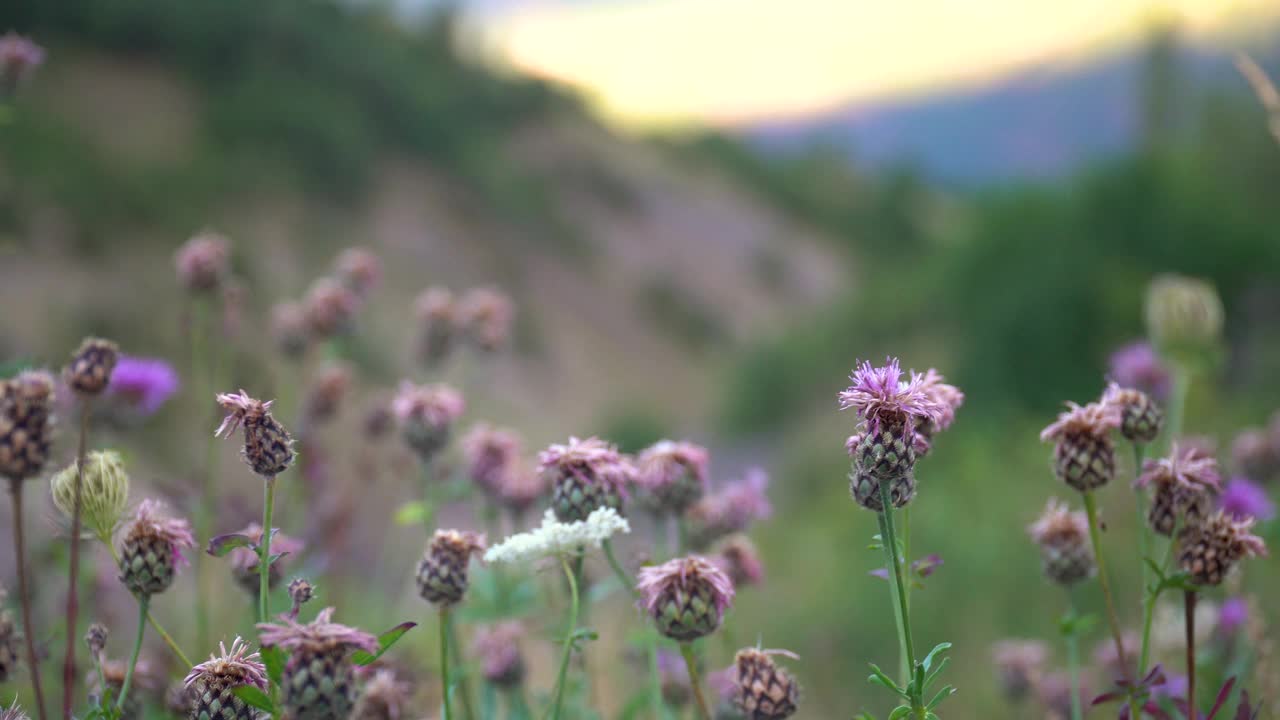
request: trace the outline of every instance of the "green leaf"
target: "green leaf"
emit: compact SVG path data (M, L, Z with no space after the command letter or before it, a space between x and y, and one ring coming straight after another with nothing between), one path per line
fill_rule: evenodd
M378 636L378 650L372 654L365 651L358 650L352 654L352 661L355 665L362 666L369 665L379 658L406 633L418 624L414 622L403 622Z
M948 642L942 642L935 646L922 661L923 671L928 672L936 655L941 652L948 650L952 647L952 643Z
M281 648L274 646L261 647L260 656L267 670L269 680L272 687L278 687L282 681L283 668L287 660L287 654Z
M401 526L408 526L422 523L427 516L427 507L425 503L421 501L408 501L401 505L396 511L394 517L395 524Z
M216 557L223 557L236 548L251 548L256 549L256 545L248 535L237 533L230 533L216 536L210 539L206 551L210 555Z
M941 689L927 705L927 709L931 710L936 707L944 700L956 692L956 689L952 686L948 685Z
M599 637L599 633L590 628L577 628L571 636L574 641L583 640L596 641Z
M872 673L868 678L869 682L880 685L890 690L904 698L910 699L907 693L891 678L884 673L878 666L873 663L869 663Z
M889 715L887 720L900 720L908 717L912 709L909 705L902 705L895 708Z
M261 710L274 716L277 714L275 707L270 698L264 691L257 687L252 685L241 685L233 688L232 693L249 705L259 710Z
M929 688L947 665L950 659L949 657L943 657L937 664L933 670L926 677L921 692Z

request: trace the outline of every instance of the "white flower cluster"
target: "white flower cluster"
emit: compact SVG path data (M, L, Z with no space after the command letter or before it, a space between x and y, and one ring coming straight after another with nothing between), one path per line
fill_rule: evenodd
M598 508L584 521L565 523L557 521L552 510L547 510L540 527L533 530L508 537L501 543L490 547L483 557L486 562L499 562L512 563L558 555L576 550L580 547L600 547L603 542L617 533L630 533L630 527L628 521L611 508Z

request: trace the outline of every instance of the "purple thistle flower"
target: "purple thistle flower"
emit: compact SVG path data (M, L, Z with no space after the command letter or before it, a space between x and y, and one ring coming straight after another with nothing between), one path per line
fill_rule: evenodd
M108 388L108 395L125 401L134 409L145 415L155 414L180 387L179 374L165 359L121 355L112 374Z
M1153 347L1145 341L1135 341L1116 350L1110 357L1108 378L1122 387L1140 390L1159 402L1163 402L1168 397L1172 383L1171 375L1161 362Z
M353 650L357 649L372 653L377 651L378 645L377 639L369 633L331 621L334 608L330 607L319 612L311 623L301 623L292 618L282 617L280 623L261 623L257 625L260 635L260 641L263 646L273 646L288 650L305 646L342 647Z
M485 423L476 423L463 438L461 442L468 478L491 498L499 496L506 476L511 473L519 459L521 448L521 438L515 431L491 426Z
M1075 435L1082 435L1099 437L1104 436L1111 430L1119 427L1122 419L1119 408L1111 404L1096 402L1081 406L1073 402L1067 402L1068 410L1060 414L1057 420L1042 430L1041 441L1058 440Z
M0 37L0 88L12 92L29 73L44 62L45 52L41 47L29 39L11 31Z
M1263 522L1271 520L1275 517L1276 509L1274 502L1269 498L1264 488L1245 477L1235 477L1228 483L1219 500L1221 509L1238 521L1252 516Z
M928 396L940 405L941 411L930 430L934 432L945 430L954 422L956 412L966 399L964 393L956 387L945 382L945 378L936 369L930 368L925 373L922 380L922 389Z
M195 548L195 542L189 523L185 519L165 517L162 513L163 503L154 499L145 499L139 505L132 520L125 526L123 533L127 542L132 538L145 536L169 544L174 564L179 567L190 564L181 551L185 548Z
M1216 492L1221 490L1221 479L1218 471L1216 459L1193 447L1182 447L1175 443L1167 458L1145 460L1143 470L1134 485L1138 487L1146 487L1154 485L1170 485L1197 491L1211 490Z
M735 593L733 583L729 576L706 558L694 555L671 560L661 565L642 568L639 573L636 589L641 597L637 604L653 618L661 634L681 642L687 642L709 634L719 627L725 611L731 606Z
M266 667L261 661L258 652L249 653L249 647L240 637L236 637L229 650L223 643L219 643L220 655L211 654L209 660L194 666L184 680L184 685L189 688L201 677L222 681L232 685L251 685L265 690L268 682Z
M916 425L924 422L938 424L949 410L926 386L925 376L912 371L908 380L902 380L902 371L897 358L887 358L884 367L874 367L864 360L851 375L851 385L838 396L841 410L853 409L865 423L869 432L876 433L883 427L903 427L903 437L910 439L914 434Z
M678 442L662 440L646 449L636 458L635 485L650 491L658 491L676 482L687 472L701 486L705 488L709 455L705 447L684 441Z
M1249 620L1249 605L1247 599L1240 597L1233 597L1225 600L1220 606L1217 624L1217 628L1220 633L1230 636L1245 628Z

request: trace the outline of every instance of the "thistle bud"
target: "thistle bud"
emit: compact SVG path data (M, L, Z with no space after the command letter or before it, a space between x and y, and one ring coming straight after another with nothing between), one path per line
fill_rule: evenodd
M1148 512L1148 524L1157 535L1172 536L1176 524L1191 525L1201 522L1213 505L1213 499L1221 490L1216 460L1194 448L1179 447L1176 443L1167 458L1146 461L1135 486L1154 488L1151 507Z
M452 293L446 288L433 287L424 291L415 301L415 310L419 321L420 329L417 354L421 363L428 367L436 367L449 355L459 328L459 312Z
M1115 450L1109 431L1121 425L1120 409L1115 405L1098 402L1081 407L1073 403L1067 403L1069 410L1060 414L1058 420L1044 429L1041 434L1041 441L1055 440L1054 469L1059 479L1080 492L1087 492L1105 485L1115 476Z
M288 593L292 603L292 614L295 619L300 610L301 606L312 600L314 596L314 586L307 579L297 578L290 582L288 589Z
M513 464L504 476L500 488L499 502L511 513L517 527L523 515L547 494L548 486L543 475L528 468Z
M297 360L303 357L310 343L310 337L305 309L300 304L293 302L280 302L271 309L271 335L280 353L291 360Z
M636 461L635 484L642 492L641 497L657 512L681 515L704 496L707 486L707 468L709 457L706 448L687 442L677 442L663 440L642 451Z
M1186 527L1179 533L1177 549L1179 565L1183 571L1189 573L1191 582L1204 586L1218 586L1239 560L1249 557L1267 555L1267 549L1263 540L1249 532L1254 523L1254 519L1236 520L1220 511L1199 524Z
M85 467L80 487L82 520L86 529L104 542L109 542L121 520L128 503L129 479L120 454L114 451L91 451L86 454ZM55 474L51 480L51 491L54 504L65 517L70 519L74 513L76 479L79 474L78 466L74 464Z
M175 265L180 282L189 292L203 294L210 293L218 289L230 272L229 260L230 254L229 241L225 236L211 231L202 231L182 245L175 254Z
M324 340L350 331L360 301L353 292L337 281L330 278L321 278L313 283L306 296L303 306L308 328L313 337Z
M405 380L392 402L392 411L399 422L405 441L418 455L423 462L429 462L447 445L454 425L466 407L461 394L449 386L441 384L418 386Z
M184 680L184 685L188 693L190 720L254 720L259 713L233 692L239 687L254 687L265 691L268 681L266 667L261 661L258 652L249 652L249 647L237 636L229 649L219 642L220 655L211 655L209 660L193 667Z
M1163 421L1163 412L1148 395L1139 390L1123 388L1113 382L1103 395L1102 403L1114 405L1119 411L1121 416L1120 432L1123 436L1134 444L1148 444L1155 440L1159 434Z
M482 287L466 291L459 304L460 323L468 339L480 350L493 353L506 345L510 337L514 313L512 301L507 295L493 288Z
M1280 476L1280 434L1275 437L1265 429L1250 428L1240 432L1233 441L1231 450L1232 462L1234 470L1252 480L1262 483L1271 482Z
M461 601L468 587L468 565L472 556L483 552L485 548L485 537L476 533L453 530L436 530L416 570L416 582L420 596L429 603L443 607L449 607Z
M730 578L735 588L740 589L747 586L759 584L764 578L763 566L754 543L744 534L735 534L724 539L717 545L713 560Z
M737 688L737 706L747 720L783 720L793 715L798 710L799 686L785 670L777 666L771 656L778 655L796 658L794 654L785 651L748 648L739 651L735 658Z
M351 382L351 370L343 364L330 364L320 369L309 387L304 403L305 418L312 423L321 424L330 420L337 414L344 398L348 394Z
M135 596L144 597L163 592L172 584L177 569L186 562L181 550L194 547L194 539L186 520L167 518L160 514L161 505L157 501L149 499L142 502L131 521L124 528L120 551L120 580Z
M349 720L398 720L409 703L411 689L408 684L398 681L393 670L379 668L364 685Z
M282 673L282 705L287 715L295 720L343 720L352 712L355 700L355 681L350 656L353 651L377 652L378 642L374 636L332 621L333 608L326 608L320 612L312 622L304 624L288 617L276 624L265 623L257 625L263 647L275 646L287 651L289 656Z
M664 636L682 642L689 642L715 631L720 625L726 610L731 606L735 593L732 581L724 572L704 558L696 556L673 559L662 565L642 568L638 577L637 590L640 595L639 606L648 613Z
M1040 518L1027 529L1030 535L1040 548L1043 571L1051 581L1064 586L1068 586L1092 576L1096 569L1094 556L1089 536L1088 520L1084 512L1070 512L1066 504L1053 497L1048 503Z
M1044 643L1032 640L1005 640L995 644L992 654L1000 687L1006 698L1013 702L1020 702L1035 688L1041 676L1048 653Z
M0 683L6 682L16 673L20 663L20 638L11 613L6 609L0 609ZM0 587L0 603L4 600L7 593Z
M94 623L89 626L84 639L91 656L98 662L105 651L107 640L109 633L108 629L102 623Z
M335 262L335 274L338 280L360 298L365 298L376 288L382 278L382 265L378 256L366 248L360 247L352 247L344 250L339 254Z
M53 427L52 408L54 380L46 371L24 371L16 377L0 382L0 473L14 481L27 479L38 474L48 459Z
M1213 286L1204 280L1175 275L1163 275L1155 278L1148 287L1145 310L1148 333L1155 345L1163 352L1183 363L1195 363L1216 350L1221 336L1224 314L1222 302Z
M518 460L520 453L521 442L518 434L510 430L492 427L486 424L481 423L474 426L462 440L462 447L469 479L490 498L498 498L501 494L503 481Z
M94 396L103 392L107 387L118 358L118 346L113 342L97 338L86 338L72 357L71 361L64 369L64 378L68 386L76 393L83 396Z
M556 518L563 522L585 520L596 509L606 507L621 511L626 483L631 477L633 470L615 447L596 437L581 440L572 436L567 445L553 445L539 454L539 471L544 481L552 487L552 505Z
M274 477L285 471L296 457L291 436L281 424L273 418L269 410L273 401L264 402L254 399L242 390L238 393L223 393L216 396L217 401L228 413L215 433L215 437L229 436L242 426L244 431L244 444L241 454L243 460L261 477Z
M474 655L480 659L482 673L486 680L500 688L516 688L523 682L526 672L526 666L520 645L525 633L522 625L517 621L506 621L482 627L477 630L473 645Z
M1159 357L1152 346L1146 342L1138 341L1122 347L1110 355L1108 378L1123 388L1139 390L1158 402L1163 402L1169 395L1172 385L1171 373L1161 362Z

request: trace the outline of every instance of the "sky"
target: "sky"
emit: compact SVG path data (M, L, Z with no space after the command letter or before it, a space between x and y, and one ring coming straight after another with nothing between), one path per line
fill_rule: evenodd
M644 127L687 124L738 125L817 114L858 102L978 82L1042 62L1072 62L1136 38L1156 19L1175 17L1188 33L1207 32L1232 19L1263 13L1275 0L479 0L471 8L481 49L520 70L576 86L603 115L623 124Z

